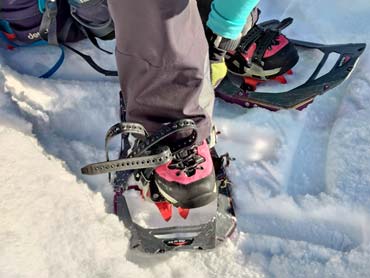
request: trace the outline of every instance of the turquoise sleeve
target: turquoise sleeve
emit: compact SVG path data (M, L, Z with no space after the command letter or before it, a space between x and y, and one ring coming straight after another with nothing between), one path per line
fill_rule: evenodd
M232 39L236 39L241 32L246 22L248 16L255 6L258 4L259 0L214 0L211 6L211 10L207 24L208 27L215 33L226 38Z

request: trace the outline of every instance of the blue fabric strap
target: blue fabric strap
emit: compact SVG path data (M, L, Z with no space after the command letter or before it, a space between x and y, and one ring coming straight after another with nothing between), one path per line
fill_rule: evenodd
M38 77L43 78L48 78L52 76L61 66L63 63L65 56L64 52L64 48L60 45L58 47L60 48L61 52L59 58L52 68L50 68L47 72L40 76Z

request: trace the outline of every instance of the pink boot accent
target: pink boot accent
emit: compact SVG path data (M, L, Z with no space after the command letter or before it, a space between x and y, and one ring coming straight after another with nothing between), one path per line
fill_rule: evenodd
M206 140L204 140L201 145L197 147L197 151L198 155L204 157L205 161L197 166L198 169L196 170L195 174L189 177L185 172L178 169L169 169L170 162L167 163L156 168L155 171L159 176L169 182L174 182L185 185L192 183L207 177L210 175L213 169L212 159L211 157L209 148L207 144Z
M277 53L289 43L288 39L283 35L280 35L276 38L274 39L279 43L276 45L270 45L272 46L265 51L263 58L268 58L275 55ZM242 53L243 57L247 60L251 59L253 56L257 46L256 43L253 43L248 49L246 52Z
M276 45L271 45L271 49L267 49L265 53L264 58L267 58L273 56L277 53L289 43L288 39L283 35L280 35L276 38L274 39L279 43Z

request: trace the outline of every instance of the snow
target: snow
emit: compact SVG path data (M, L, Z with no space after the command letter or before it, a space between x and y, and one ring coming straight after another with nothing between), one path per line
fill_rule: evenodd
M215 108L215 121L221 133L218 144L219 153L228 152L236 159L228 170L235 185L234 194L239 229L233 239L211 251L170 253L150 256L128 249L130 234L112 213L112 192L105 175L90 177L80 175L80 169L84 164L104 160L104 138L106 130L118 121L118 97L119 85L116 78L105 78L94 72L73 53L66 52L66 61L53 79L43 80L34 77L44 72L47 66L58 57L58 49L51 46L11 51L0 49L0 277L305 277L368 277L370 273L370 124L370 56L367 49L350 79L339 87L320 97L304 111L281 111L273 113L259 108L247 110L217 100ZM294 17L296 21L284 32L293 38L324 43L370 42L369 1L355 0L350 4L345 0L309 1L278 0L261 2L262 19ZM93 56L99 64L107 68L114 69L114 56L100 53L86 41L75 45ZM298 79L305 77L301 70L313 68L306 52L296 69ZM113 42L103 42L104 48L113 49ZM264 88L287 89L282 85L270 85Z

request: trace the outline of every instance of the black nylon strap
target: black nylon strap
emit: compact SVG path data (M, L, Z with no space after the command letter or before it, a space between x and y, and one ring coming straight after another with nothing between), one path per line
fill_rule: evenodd
M238 48L238 50L240 50L244 52L246 50L256 41L263 35L264 30L257 25L255 25L242 39L240 44Z
M69 32L70 32L71 27L73 23L73 22L72 18L69 17L64 24L61 30L59 31L58 38L61 42L65 42L67 40Z
M106 76L118 76L118 72L116 71L108 70L104 69L95 63L93 59L88 55L84 54L81 52L77 50L66 44L63 44L64 46L72 51L78 55L83 59L94 69L98 72L103 74Z
M135 134L141 136L147 135L146 130L140 124L126 123L122 123L114 125L108 130L105 141L106 145L106 153L107 161L91 164L84 167L80 170L83 174L92 175L122 171L141 169L155 168L172 160L172 154L171 149L167 146L161 146L160 142L167 138L171 135L186 130L193 130L190 136L178 141L172 148L175 151L180 148L193 145L197 138L196 125L193 120L180 120L163 126L157 131L157 132L141 141L126 158L110 161L109 162L108 149L108 144L111 138L119 134ZM149 153L151 155L143 155Z
M98 43L98 42L95 36L90 32L83 26L82 25L78 25L78 26L81 31L90 41L95 47L104 52L111 55L113 54L113 52L103 49Z
M116 136L120 134L132 134L141 137L142 140L146 140L145 139L148 135L147 131L145 129L141 124L133 123L118 123L110 128L106 133L105 142L106 160L109 161L109 152L108 145L111 139Z
M166 163L172 160L172 153L168 147L164 147L161 149L157 149L161 152L152 155L139 157L131 158L120 159L111 161L102 162L91 164L86 166L81 169L82 174L90 175L94 175L114 172L131 170L140 169L154 168Z
M287 18L286 18L279 23L277 27L273 28L270 28L275 30L277 31L281 31L280 32L284 29L288 27L288 26L292 24L293 20L293 18L289 17Z
M262 60L265 53L268 47L270 47L275 37L279 35L281 31L290 25L293 21L292 17L288 17L281 21L277 20L273 20L267 21L253 27L242 39L240 45L238 49L239 51L244 52L256 41L256 49L253 55L252 59L253 63L263 66Z
M263 64L262 60L264 55L266 51L271 45L275 37L279 35L279 33L280 32L271 30L267 29L263 34L258 41L256 45L256 49L254 52L252 59L253 63L255 63L261 66L263 66Z
M162 126L157 132L147 138L145 141L141 142L129 156L130 157L134 157L139 156L173 134L183 131L191 129L193 130L192 134L188 137L184 138L185 139L178 141L180 142L171 148L176 149L194 144L197 138L196 125L193 120L178 120L178 121Z
M129 139L127 134L123 134L121 138L121 150L120 157L126 157L128 154L130 144ZM122 90L119 94L120 102L120 118L121 122L126 122L126 108Z

